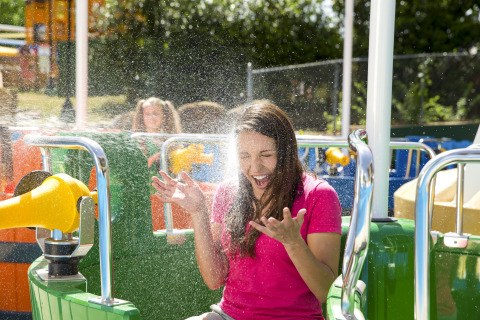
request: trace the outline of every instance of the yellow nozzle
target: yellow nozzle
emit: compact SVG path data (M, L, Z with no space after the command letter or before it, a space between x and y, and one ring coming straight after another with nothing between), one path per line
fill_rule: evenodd
M192 144L186 148L174 150L169 154L170 158L170 171L175 174L179 174L182 170L186 171L190 171L194 163L199 164L199 163L212 165L213 161L213 154L203 154L204 146L199 144Z
M40 227L52 230L56 229L60 230L64 233L70 233L79 228L79 213L77 210L77 202L83 196L92 196L87 187L80 181L65 174L57 174L46 179L40 186L29 192L13 198L0 202L0 229L20 227Z
M327 149L326 154L326 160L330 165L334 165L339 164L343 166L348 165L350 161L350 158L342 153L342 151L337 147L332 147Z

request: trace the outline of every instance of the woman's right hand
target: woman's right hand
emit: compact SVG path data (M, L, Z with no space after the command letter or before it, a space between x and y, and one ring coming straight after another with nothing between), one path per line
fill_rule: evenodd
M152 185L158 192L155 193L155 196L164 202L177 204L183 208L191 215L203 214L208 211L205 201L204 194L196 182L185 172L181 172L181 176L185 184L173 179L164 171L158 171L163 178L164 182L157 177L152 177L153 182Z

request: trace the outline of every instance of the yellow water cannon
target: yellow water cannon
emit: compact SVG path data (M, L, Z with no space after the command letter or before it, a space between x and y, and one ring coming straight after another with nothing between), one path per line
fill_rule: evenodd
M43 251L45 259L49 262L48 267L44 274L39 274L40 278L49 279L53 277L58 279L64 276L73 276L78 274L78 262L89 250L93 244L94 238L94 220L95 204L98 200L97 192L90 192L86 185L80 181L65 174L52 175L44 171L34 171L22 178L15 190L14 197L0 202L0 229L23 227L36 227L52 230L51 237L40 237L37 231L37 239ZM74 237L70 234L78 229L78 237Z
M170 164L170 171L175 174L179 174L182 170L187 172L191 170L193 164L207 164L211 165L213 162L213 154L203 154L204 146L200 144L193 144L185 148L179 149L173 151L169 154Z
M77 203L82 196L87 196L96 198L82 182L65 174L57 174L46 178L42 184L31 191L4 201L0 201L0 229L23 227L39 227L52 230L55 229L60 230L64 233L70 233L79 228L80 215L77 208Z
M345 166L349 164L350 160L349 156L344 155L342 151L337 147L331 147L327 149L326 154L326 160L328 164L332 165L336 165L341 164L339 165Z

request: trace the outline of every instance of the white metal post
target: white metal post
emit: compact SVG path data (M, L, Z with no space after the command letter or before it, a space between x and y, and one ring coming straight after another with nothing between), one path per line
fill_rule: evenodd
M343 73L342 96L342 137L347 138L350 132L350 120L351 100L352 56L353 23L353 0L346 0L345 7L345 16L344 25L345 31L344 38L343 61Z
M393 68L393 48L395 13L395 0L371 0L370 23L369 53L368 62L367 115L367 123L368 143L374 155L375 173L375 184L373 198L373 206L372 219L388 217L388 196L390 159L389 152L391 117L392 78Z
M75 1L76 11L76 79L76 128L80 130L84 130L87 122L88 77L88 1Z

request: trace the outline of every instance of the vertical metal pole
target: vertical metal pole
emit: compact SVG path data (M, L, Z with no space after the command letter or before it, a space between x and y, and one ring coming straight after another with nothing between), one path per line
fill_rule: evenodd
M339 84L338 86L339 78L339 65L335 62L334 69L334 88L333 93L334 91L333 102L333 109L332 113L333 119L333 133L335 136L336 132L336 118L338 107L338 90Z
M369 138L369 145L372 150L374 156L375 170L375 184L373 200L373 218L383 219L388 217L388 202L389 172L390 166L388 154L389 153L391 114L392 78L393 68L393 47L395 12L395 0L374 0L371 2L368 70L367 105L367 130Z
M462 236L463 232L463 214L464 194L464 175L465 169L464 171L465 164L461 163L458 163L457 168L457 179L456 202L456 233Z
M353 21L353 13L354 7L353 0L346 0L345 5L345 18L344 23L345 31L344 36L343 69L342 102L342 137L347 138L349 134L350 130L350 120L351 98L351 84L352 62Z
M101 302L108 304L114 303L113 261L112 249L111 216L111 210L110 201L111 197L110 192L110 183L109 168L107 159L104 157L95 162L97 175L98 200L99 206L99 217L98 221L99 227L99 236L100 248L104 248L100 253L101 288Z
M425 68L426 64L425 61L423 61L422 66L420 84L420 107L419 120L419 124L423 124L424 112L424 98L425 78Z
M68 10L67 14L68 18L67 37L67 42L66 65L66 100L62 106L60 115L60 119L65 122L72 123L75 116L75 111L72 104L70 100L71 78L71 4L72 0L68 0Z
M81 130L85 128L87 120L88 76L88 1L76 1L76 104L77 108L76 127Z
M48 90L49 89L53 89L54 88L53 69L54 64L53 63L53 57L54 53L53 48L53 39L52 18L52 10L53 12L52 4L53 0L49 0L49 45L50 49L49 62L50 67L49 68L49 81L47 85Z
M253 80L252 67L252 63L249 62L247 65L247 102L251 102L253 99Z

